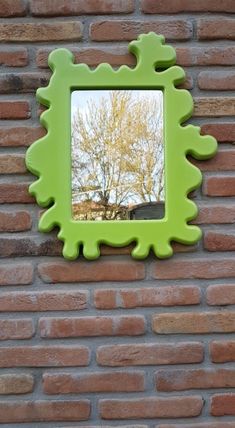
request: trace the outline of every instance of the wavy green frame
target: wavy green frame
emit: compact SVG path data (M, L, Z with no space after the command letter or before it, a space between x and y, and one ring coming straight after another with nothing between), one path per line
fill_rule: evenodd
M201 182L201 171L186 158L189 154L198 159L207 159L215 154L217 145L216 141L212 136L200 136L200 128L190 125L182 126L183 122L191 116L193 108L193 101L189 92L175 87L184 80L185 74L182 68L174 65L176 57L173 47L164 44L164 37L151 33L140 36L129 44L129 50L137 57L137 64L134 69L124 66L115 71L109 64L101 64L94 71L84 64L73 64L73 54L65 49L57 49L49 55L49 65L53 73L48 86L37 90L37 99L48 108L41 116L41 123L48 130L47 135L35 142L27 151L26 162L28 169L39 178L29 187L30 194L34 195L39 205L48 208L40 218L39 231L47 232L57 225L60 229L57 237L64 241L63 254L66 259L74 259L78 256L81 246L83 246L83 255L88 259L96 259L100 253L100 243L120 247L136 242L131 255L137 259L146 258L151 248L157 257L166 258L173 254L171 240L190 245L195 243L201 238L201 231L197 226L186 224L197 216L197 208L194 202L187 198L188 193L199 186ZM71 161L70 98L72 89L102 89L138 89L160 89L164 91L165 184L165 218L158 220L104 221L76 221L72 219L71 196Z

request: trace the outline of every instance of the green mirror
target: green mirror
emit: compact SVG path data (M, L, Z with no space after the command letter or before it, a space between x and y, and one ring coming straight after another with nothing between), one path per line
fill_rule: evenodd
M213 137L200 135L200 127L182 124L192 115L193 103L190 92L176 87L186 78L183 69L174 65L176 58L174 48L164 44L164 37L149 33L130 43L129 50L136 56L137 64L133 69L123 65L116 71L108 64L102 64L93 70L84 64L73 64L73 54L65 49L57 49L50 54L49 65L53 73L48 87L37 90L37 99L48 108L41 116L41 123L47 130L47 135L37 141L28 149L26 161L28 169L39 178L28 189L36 198L39 205L48 208L40 218L39 229L46 233L58 225L60 229L58 236L64 242L63 255L68 259L75 259L81 251L87 259L96 259L100 253L100 244L119 247L134 243L132 257L139 259L147 257L151 249L157 257L164 258L172 255L172 241L190 245L200 240L201 232L197 226L187 223L197 216L197 206L188 197L189 193L200 185L202 176L198 168L190 163L186 156L190 155L197 159L208 159L216 153L216 142Z

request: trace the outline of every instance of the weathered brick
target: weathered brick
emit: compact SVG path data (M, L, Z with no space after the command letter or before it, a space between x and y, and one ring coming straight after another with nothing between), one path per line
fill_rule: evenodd
M211 397L211 408L210 412L212 416L220 416L231 415L235 415L235 394L229 393L225 394L217 394Z
M103 14L126 13L130 13L134 11L134 0L104 0L100 1L94 0L82 0L69 2L65 0L31 0L30 5L30 9L33 16L65 16L89 14Z
M43 346L34 346L0 347L0 367L44 367L87 366L89 363L89 352L88 348L84 346L61 345L55 346L47 345Z
M219 123L213 123L203 124L201 128L201 133L204 135L211 135L215 137L220 143L223 142L234 142L235 138L235 124L230 122L226 123L221 123L217 122Z
M47 401L43 400L37 401L20 401L0 402L0 422L3 423L43 422L78 421L88 420L90 413L90 401L83 399L84 400L64 401Z
M94 294L95 306L100 309L129 308L155 306L164 306L187 305L192 305L200 303L200 289L195 286L166 286L164 287L153 288L123 289L119 290L105 289L96 290Z
M23 67L27 65L28 65L28 53L27 49L23 48L14 48L9 50L1 49L0 47L0 65L2 65L10 67Z
M189 258L185 259L181 258L179 259L175 258L170 260L159 260L152 263L151 268L151 276L156 279L180 279L189 278L206 279L229 278L235 276L235 267L233 258L226 257L214 258L210 257L206 258Z
M144 371L126 372L121 371L117 372L101 372L96 372L83 374L63 373L44 373L43 378L43 391L47 394L58 394L81 393L106 392L135 392L144 391Z
M25 211L16 211L14 210L13 212L9 211L4 211L0 212L0 232L16 232L30 230L31 228L32 222L31 217L29 212Z
M210 344L210 354L212 362L217 363L231 362L235 362L235 341L231 341L227 340L228 341L212 341Z
M90 66L96 66L101 63L108 63L113 66L119 66L124 64L132 66L137 62L132 54L128 53L127 48L120 48L118 47L114 49L106 48L79 48L70 48L75 57L75 63L84 63ZM48 68L48 56L52 49L45 48L41 48L37 51L36 58L36 62L38 67L43 68Z
M1 319L0 322L0 340L19 339L31 339L34 334L34 328L33 323L31 319L24 319L20 318L22 319Z
M64 310L69 311L86 309L87 305L87 291L63 291L59 290L53 291L46 290L48 291L36 291L32 292L18 291L1 293L0 298L0 312L12 312L10 311L19 312L28 311L32 312L49 311L55 311Z
M229 369L202 369L180 370L161 370L156 373L156 389L162 392L181 391L193 389L200 389L223 388L231 388L235 387L235 370Z
M207 288L206 292L206 296L207 304L210 305L228 305L235 304L235 285L233 284L214 284L216 285L211 285Z
M231 171L235 169L235 149L230 149L226 150L224 149L220 149L214 157L206 162L204 161L197 161L193 160L192 163L200 168L200 170L205 171L224 171L229 170Z
M212 422L198 423L180 424L164 424L158 425L154 428L234 428L234 423L232 422L228 422L222 421L224 422Z
M32 375L28 374L21 374L12 373L8 374L1 374L0 377L0 394L2 395L15 394L23 394L28 393L33 391L34 385L34 379Z
M230 333L235 332L235 313L227 311L222 312L217 311L217 312L197 312L191 313L187 312L173 313L166 313L154 315L152 319L152 327L154 332L158 334L182 334L218 333Z
M229 231L218 230L220 231L206 231L204 234L204 248L209 251L234 251L235 249L235 231L233 230Z
M27 72L23 73L5 73L0 76L0 94L28 93L34 93L38 87L43 87L47 86L49 78L49 74L44 72L44 74L36 72Z
M176 0L158 0L160 1L152 0L142 0L141 5L141 10L145 13L153 14L156 13L163 14L167 14L185 12L235 12L234 4L233 0L226 0L222 2L219 0L190 0L190 2L186 0L174 1Z
M235 73L232 69L232 71L225 71L227 70L219 71L213 71L209 70L211 71L203 71L199 73L198 78L198 85L200 89L204 90L234 90L235 88Z
M33 267L31 263L25 263L21 262L20 264L14 263L8 264L1 264L0 269L0 285L27 285L32 283L33 281Z
M199 117L204 117L202 116L210 117L231 116L235 115L235 97L196 97L194 104L194 116Z
M226 46L220 47L213 47L209 46L205 47L196 47L176 47L177 60L177 64L184 66L192 66L197 65L201 66L210 65L235 65L235 47Z
M191 417L200 415L203 407L203 401L201 397L197 396L185 396L183 397L173 396L169 398L152 397L136 399L127 399L123 400L119 399L106 399L100 400L99 405L100 414L103 419L127 419L150 418L176 418Z
M63 262L48 262L39 264L38 269L39 275L45 283L81 282L106 281L132 281L142 279L145 277L145 270L144 263L126 260L124 261L111 261L102 260L95 262L69 262L71 263Z
M215 204L207 205L203 204L200 208L198 217L194 221L195 224L227 224L234 223L235 221L235 204L234 206L229 204L219 204Z
M124 316L114 317L104 316L100 317L96 316L74 318L41 318L39 321L40 337L49 338L73 337L92 336L116 336L123 335L132 336L144 334L145 330L145 321L144 317L140 315L138 316L132 315L134 316Z
M100 346L97 351L97 363L104 366L125 366L148 365L189 364L202 362L204 353L203 346L200 342L179 342L177 343L165 343L161 344L151 343L145 344L141 343L128 345L108 345Z
M93 41L127 41L135 39L138 35L152 31L161 34L163 33L166 39L177 40L189 40L192 36L192 26L191 22L183 19L182 19L168 21L164 20L158 21L133 21L125 20L101 21L92 23L90 27L90 36Z
M4 154L0 155L0 174L22 174L26 173L26 168L24 159L24 155L16 154L18 155L9 154L5 155Z
M203 193L208 196L214 196L212 197L219 196L225 197L228 196L235 196L235 176L230 176L226 175L222 176L218 176L210 176L205 178L203 188Z
M29 184L25 183L17 183L13 182L11 183L1 183L0 186L0 203L34 203L35 201L33 197L28 193Z
M41 42L64 41L79 41L82 36L82 24L77 21L65 21L57 22L59 21L49 23L44 21L40 23L25 22L17 23L0 23L0 42Z
M40 138L45 135L45 131L44 128L37 126L39 127L27 127L23 126L17 127L4 127L2 126L0 130L0 147L13 147L28 146L36 140Z
M9 17L25 16L27 13L27 5L25 0L0 0L0 17L6 18Z
M2 237L0 241L0 257L7 257L28 256L52 255L51 256L61 255L62 249L62 243L57 239L53 236L44 235L38 236L26 236L18 235L13 237L9 236Z
M9 119L28 119L31 115L30 107L28 102L26 101L0 101L0 119L8 120Z
M198 20L197 27L197 36L199 40L209 40L224 39L228 39L235 40L235 23L233 19L229 18L220 17L216 19L215 18L211 19L203 18Z

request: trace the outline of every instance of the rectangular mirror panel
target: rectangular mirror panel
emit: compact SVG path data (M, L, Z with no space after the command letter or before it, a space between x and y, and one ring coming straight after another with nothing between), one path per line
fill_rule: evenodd
M117 220L158 219L164 217L164 133L163 92L159 90L76 90L71 93L71 152L72 166L71 170L72 190L72 215L74 220Z

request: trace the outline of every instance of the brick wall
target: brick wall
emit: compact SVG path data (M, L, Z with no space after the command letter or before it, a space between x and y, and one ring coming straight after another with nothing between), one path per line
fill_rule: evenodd
M235 281L235 232L234 228L235 210L235 151L234 147L235 79L235 21L231 19L235 8L235 0L31 0L0 0L0 120L0 232L0 341L0 424L14 427L101 427L176 428L235 428L235 371L234 367L235 355ZM201 210L196 222L203 228L204 237L196 247L175 246L176 254L170 260L156 261L153 256L142 262L132 261L129 249L102 249L102 258L91 263L81 259L75 262L65 262L61 256L61 245L54 232L42 235L36 230L40 210L27 192L28 184L35 178L26 172L24 161L25 149L44 132L39 123L39 107L35 100L35 88L45 85L50 75L47 65L48 54L54 47L65 46L75 52L76 60L94 66L101 62L109 62L114 66L134 64L133 57L127 53L127 43L139 34L152 30L162 34L177 49L177 63L185 67L188 85L195 99L193 123L201 125L203 133L211 133L219 140L219 152L213 160L197 163L204 172L203 188L193 194Z

